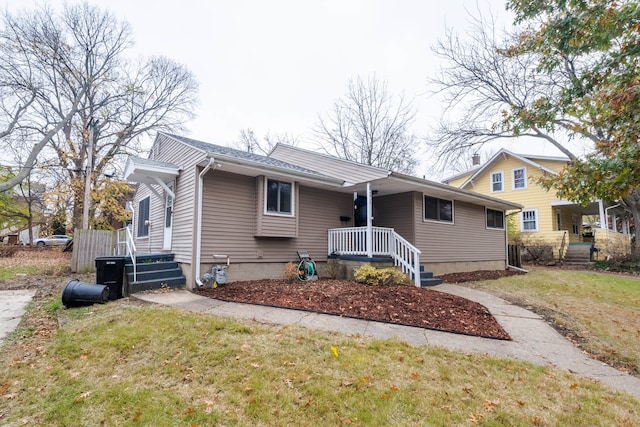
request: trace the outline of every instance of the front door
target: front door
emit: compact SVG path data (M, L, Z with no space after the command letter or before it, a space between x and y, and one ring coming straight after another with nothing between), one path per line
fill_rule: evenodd
M163 250L171 250L172 236L172 226L173 204L173 198L170 193L165 191L165 214L164 231L163 246ZM174 187L173 183L167 185L174 193Z
M354 227L362 227L367 226L367 198L363 196L357 196L354 202Z

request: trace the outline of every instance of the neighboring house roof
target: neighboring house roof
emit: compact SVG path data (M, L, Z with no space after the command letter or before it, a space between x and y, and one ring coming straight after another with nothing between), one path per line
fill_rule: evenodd
M470 169L464 172L458 173L443 180L441 181L446 184L450 182L471 174L479 168L482 166L478 165L477 165Z
M499 160L501 156L510 156L517 159L526 164L550 174L557 175L557 172L538 163L534 160L548 160L568 162L568 158L538 156L530 155L519 155L505 149L501 149L488 161L479 168L475 169L471 175L464 181L460 188L463 188L474 181L475 179L483 174ZM455 176L444 181L446 183L456 178ZM465 176L462 174L458 176Z

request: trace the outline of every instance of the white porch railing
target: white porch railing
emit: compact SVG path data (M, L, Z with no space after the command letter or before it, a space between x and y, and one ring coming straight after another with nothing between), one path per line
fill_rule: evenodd
M117 252L117 255L126 256L130 257L132 261L133 267L133 281L136 282L137 280L136 254L137 252L132 233L130 228L125 226L125 227L117 230L117 244L116 248Z
M420 265L419 258L421 251L397 233L392 228L372 227L371 253L367 245L367 227L348 227L348 228L328 229L328 255L371 256L390 256L393 260L395 266L399 266L403 272L411 277L417 287L420 287Z

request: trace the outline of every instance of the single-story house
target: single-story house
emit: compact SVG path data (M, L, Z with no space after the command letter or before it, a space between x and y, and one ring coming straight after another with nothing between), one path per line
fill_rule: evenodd
M297 250L306 250L318 265L320 276L331 274L328 262L334 259L378 260L386 258L401 268L418 284L420 268L439 274L464 271L505 269L507 265L505 211L522 208L519 204L447 185L341 159L309 150L278 144L266 157L175 135L158 133L148 158L129 157L124 175L128 181L139 184L133 202L133 223L129 233L137 254L169 252L173 254L190 288L201 284L203 275L211 265L220 263L213 255L229 256L230 264L226 274L228 281L283 277L287 262L297 260Z

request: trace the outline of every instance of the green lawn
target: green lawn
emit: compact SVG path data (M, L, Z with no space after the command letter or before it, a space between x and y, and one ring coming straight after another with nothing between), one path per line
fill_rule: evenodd
M640 424L639 402L629 396L560 370L429 347L414 347L397 340L379 340L313 331L297 327L269 326L190 313L167 307L135 306L122 300L104 305L60 311L62 325L50 337L40 325L24 336L17 334L3 350L0 360L0 419L3 425L69 426L78 425L170 426L239 425L302 425L475 425L498 426L547 425L579 426L588 425L636 425ZM54 312L57 304L50 300L45 306L33 307L25 322L45 325L47 313Z
M532 308L555 322L558 327L567 330L572 339L580 343L581 347L599 359L636 375L640 375L640 278L636 276L614 275L592 272L583 272L554 269L531 270L527 275L505 278L497 280L469 283L465 285L490 291L504 298Z
M378 340L290 327L263 325L180 311L173 308L133 304L126 299L85 308L62 309L59 292L34 301L18 330L6 341L0 352L0 426L63 426L88 425L123 426L290 425L303 426L328 425L430 425L530 426L640 425L640 402L633 397L564 371L513 361L425 346L415 347L397 340ZM640 280L589 273L538 270L526 275L466 285L485 289L545 312L583 336L584 345L599 349L621 363L637 364ZM63 284L64 277L42 276ZM64 271L52 262L47 271Z

